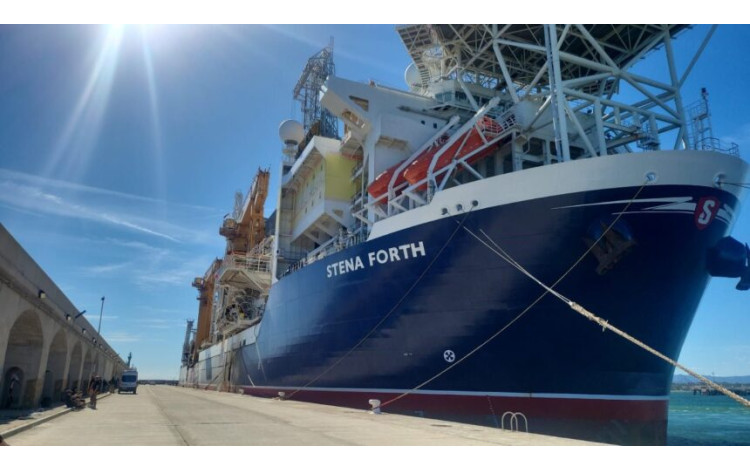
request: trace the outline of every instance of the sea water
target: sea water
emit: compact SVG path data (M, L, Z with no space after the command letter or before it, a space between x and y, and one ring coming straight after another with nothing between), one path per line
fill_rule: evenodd
M677 446L724 445L750 445L750 409L723 395L695 395L691 392L683 391L675 391L670 394L667 441L668 445Z

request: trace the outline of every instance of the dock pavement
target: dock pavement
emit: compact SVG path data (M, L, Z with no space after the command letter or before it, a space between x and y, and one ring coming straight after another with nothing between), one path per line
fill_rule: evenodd
M579 446L603 445L592 442L395 414L373 414L367 411L287 400L260 398L237 394L161 385L139 386L137 394L100 394L96 410L88 408L76 411L61 406L13 417L6 414L0 421L0 433L11 446L330 446Z

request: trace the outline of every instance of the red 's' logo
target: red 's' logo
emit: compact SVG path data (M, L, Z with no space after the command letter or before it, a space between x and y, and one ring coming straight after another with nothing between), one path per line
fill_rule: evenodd
M700 230L707 228L715 218L719 210L721 203L716 197L703 197L697 202L694 214L694 220L696 227Z

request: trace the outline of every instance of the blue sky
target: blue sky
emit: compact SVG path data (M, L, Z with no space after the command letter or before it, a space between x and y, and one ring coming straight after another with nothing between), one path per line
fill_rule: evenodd
M276 131L281 120L300 117L291 93L306 60L334 38L337 76L403 88L403 72L410 61L392 26L126 26L122 28L95 26L0 26L0 220L74 303L96 323L102 294L106 296L101 333L123 359L132 351L133 359L145 378L177 378L186 319L197 317L197 291L189 285L224 248L224 240L217 232L223 216L232 210L234 191L246 191L258 167L271 168L272 180L266 214L275 206L281 145ZM735 280L712 280L684 347L680 362L702 373L722 375L750 374L750 294L734 291ZM750 45L750 26L724 26L719 28L682 92L687 104L698 99L701 86L709 89L715 135L738 143L742 152L750 152L750 95L741 77L750 76L750 63L738 57L738 49ZM698 27L678 37L679 65L684 68L708 28ZM744 210L733 236L750 242L750 215ZM649 60L638 66L648 69Z

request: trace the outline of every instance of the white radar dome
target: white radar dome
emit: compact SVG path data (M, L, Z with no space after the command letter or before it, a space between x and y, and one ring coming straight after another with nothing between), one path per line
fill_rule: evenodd
M301 123L294 120L284 120L279 127L279 135L282 141L286 144L298 144L304 140L304 129Z
M422 86L421 76L416 64L412 63L405 69L404 78L408 86L412 88L418 88Z

